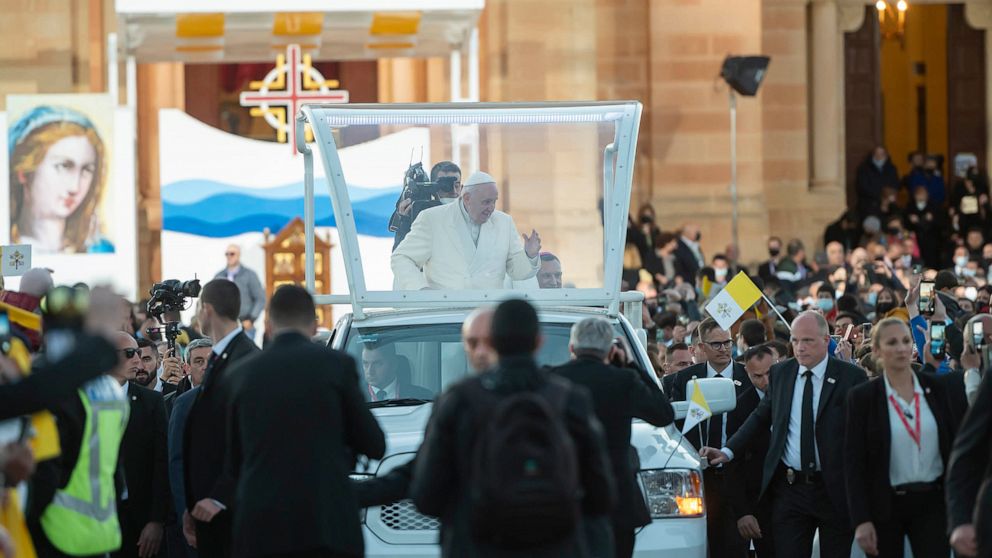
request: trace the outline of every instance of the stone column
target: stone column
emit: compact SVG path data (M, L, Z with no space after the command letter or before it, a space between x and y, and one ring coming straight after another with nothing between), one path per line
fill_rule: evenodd
M843 150L842 132L843 114L843 38L838 26L838 8L836 0L812 0L811 29L812 69L809 89L812 101L812 108L810 116L812 151L812 167L811 186L815 189L840 189L841 154Z

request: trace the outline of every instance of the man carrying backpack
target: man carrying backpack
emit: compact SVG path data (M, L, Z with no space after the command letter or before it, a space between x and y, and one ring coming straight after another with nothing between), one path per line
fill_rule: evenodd
M442 556L447 557L586 557L581 517L611 514L615 498L614 481L606 454L603 433L586 390L539 369L533 357L541 341L536 310L523 300L510 300L498 305L492 318L491 339L500 361L491 371L459 381L437 399L417 458L411 491L414 502L422 513L440 517Z
M651 523L651 516L637 484L636 471L631 455L631 420L636 417L656 426L666 426L674 421L673 408L655 381L643 371L616 367L609 364L613 351L614 331L609 321L601 316L584 318L572 327L569 346L574 360L551 370L579 386L584 386L591 393L595 412L604 428L608 452L617 485L618 504L611 518L615 542L615 558L630 558L633 552L636 529Z

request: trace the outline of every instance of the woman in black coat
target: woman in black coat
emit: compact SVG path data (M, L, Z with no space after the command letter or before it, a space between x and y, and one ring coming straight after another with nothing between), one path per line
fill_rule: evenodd
M856 541L868 556L903 558L904 540L908 535L914 556L949 556L949 548L945 530L947 523L943 489L943 481L959 419L950 406L944 384L936 376L913 372L913 337L907 325L899 319L891 318L880 321L872 337L873 351L883 372L877 379L853 388L848 396L845 448L845 467L848 504Z

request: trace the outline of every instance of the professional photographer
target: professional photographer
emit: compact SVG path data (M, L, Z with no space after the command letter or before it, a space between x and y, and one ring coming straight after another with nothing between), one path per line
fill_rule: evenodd
M424 171L421 163L416 163L409 168L404 178L404 188L390 221L389 230L395 232L393 251L397 248L408 233L420 212L431 207L454 202L460 195L462 187L460 167L449 161L444 161L434 165L431 170L429 180Z

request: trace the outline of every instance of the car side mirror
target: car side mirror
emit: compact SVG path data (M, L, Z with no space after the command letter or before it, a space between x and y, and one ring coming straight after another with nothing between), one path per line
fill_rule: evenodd
M686 393L687 401L672 402L677 420L684 420L688 409L688 400L692 399L697 384L712 413L716 415L733 411L736 407L737 396L734 381L728 378L705 378L689 381L686 386Z

